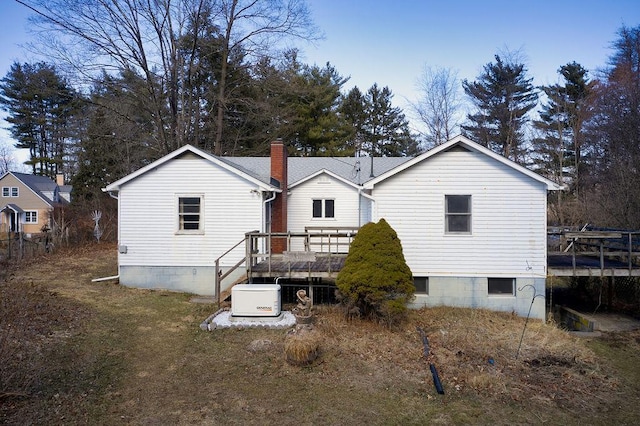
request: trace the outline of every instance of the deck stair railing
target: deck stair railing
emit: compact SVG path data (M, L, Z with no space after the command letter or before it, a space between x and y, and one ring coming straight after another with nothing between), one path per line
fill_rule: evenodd
M291 265L297 262L306 262L310 265L318 258L346 257L351 243L357 232L358 227L306 227L305 232L295 233L265 233L257 231L246 232L245 237L225 252L215 260L215 268L217 272L214 279L215 293L219 304L221 303L222 281L244 265L246 269L245 279L251 281L253 269L256 265L266 263L268 267L268 273L271 275L273 262L286 262L289 267L288 274L291 275ZM237 250L244 242L246 254L224 272L221 268L222 260L228 256L237 255ZM279 247L272 243L277 240L285 240L285 250L280 253L273 252L271 247ZM329 269L328 273L336 272ZM331 268L330 260L327 265Z
M246 257L243 257L236 263L225 272L223 273L220 266L221 260L232 253L237 248L246 242L246 236L216 259L215 260L215 270L216 272L214 276L215 293L217 298L218 306L221 302L221 284L223 280L229 276L234 272L241 266L246 263L247 259Z

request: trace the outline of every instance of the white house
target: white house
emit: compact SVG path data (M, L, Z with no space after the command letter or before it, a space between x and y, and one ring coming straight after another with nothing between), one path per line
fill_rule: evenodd
M287 158L285 145L281 142L272 143L270 158L216 157L187 145L105 188L119 200L119 274L121 284L137 287L168 289L213 295L214 260L243 240L246 232L302 232L308 227L357 227L384 217L396 231L402 241L405 257L414 275L417 291L414 307L441 305L490 308L526 315L531 307L532 317L545 318L544 298L533 296L544 293L546 273L546 191L562 189L559 185L528 170L463 137L459 136L415 158L339 158L325 157ZM239 245L233 249L241 256L246 247ZM223 263L220 267L224 271L234 265Z
M513 311L526 316L535 295L544 295L547 272L547 191L563 189L559 185L461 136L441 145L364 184L364 188L370 190L374 199L374 218L384 218L396 231L402 241L405 258L412 271L418 292L414 304L418 306L442 305L485 308L504 311ZM544 298L536 296L531 316L544 319L545 307Z

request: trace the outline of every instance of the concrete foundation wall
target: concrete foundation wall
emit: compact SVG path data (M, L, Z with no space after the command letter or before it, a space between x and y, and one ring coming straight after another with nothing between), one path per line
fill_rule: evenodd
M545 278L516 278L515 295L488 295L487 277L429 277L429 294L416 294L416 299L411 303L410 308L418 308L436 306L447 306L469 308L479 308L497 311L513 312L520 316L526 317L531 307L530 318L545 320L545 310L545 297L536 297L532 307L531 304L534 294L545 295Z
M191 266L187 267L177 266L121 266L119 280L122 285L135 288L142 288L192 293L205 296L211 296L215 295L215 284L214 279L215 267L209 266ZM221 286L223 291L231 286L232 282L241 277L245 271L242 269L236 271L224 280Z

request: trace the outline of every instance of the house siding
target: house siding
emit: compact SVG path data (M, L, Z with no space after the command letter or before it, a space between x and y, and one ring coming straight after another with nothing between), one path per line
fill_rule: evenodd
M121 248L119 259L121 284L139 287L165 288L209 294L212 290L215 259L243 239L246 232L263 228L263 203L261 193L248 181L206 160L192 155L165 163L153 170L123 185L119 193L119 244ZM201 208L202 232L195 234L178 234L178 200L179 196L202 196ZM245 255L243 243L238 248L221 260L221 267L224 269L234 264ZM202 280L210 283L208 291L201 292ZM193 280L201 282L194 287L184 283Z
M357 228L359 224L359 197L357 188L340 181L327 174L322 174L296 186L290 191L288 203L288 217L289 229L291 233L304 232L306 227L347 227ZM313 199L334 199L334 218L313 218L312 203ZM303 249L302 245L298 243L291 249L298 250Z
M522 302L519 294L512 298L497 298L486 295L486 277L501 277L518 278L518 287L522 279L530 280L537 292L544 294L544 281L546 277L546 201L547 191L545 185L483 154L460 150L452 150L438 154L379 183L374 189L376 219L384 218L394 228L402 242L405 257L414 275L430 277L430 291L436 291L428 297L429 303L473 307L484 307L501 310L518 310ZM445 195L471 195L472 211L471 234L445 234ZM533 315L544 318L544 303ZM531 295L522 295L526 299L531 303ZM440 286L443 293L438 297L437 290ZM418 297L416 303L422 303Z

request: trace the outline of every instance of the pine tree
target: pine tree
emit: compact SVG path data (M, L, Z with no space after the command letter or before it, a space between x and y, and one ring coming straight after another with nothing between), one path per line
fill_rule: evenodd
M579 64L573 62L562 66L558 71L564 80L564 85L543 86L547 99L540 112L540 119L534 122L534 127L541 132L541 136L532 140L534 148L538 170L558 182L569 182L573 194L579 189L579 177L584 166L582 159L582 146L585 130L584 126L589 117L588 98L590 91L590 85L587 78L587 71Z
M505 61L497 54L494 63L489 63L484 66L484 71L476 81L470 82L464 79L463 84L464 90L478 110L475 114L468 114L469 125L462 125L463 133L471 139L512 160L519 162L524 162L526 152L524 127L527 122L527 113L535 107L537 103L538 96L532 84L532 78L527 78L527 70L523 64L512 61Z
M70 153L70 145L74 135L72 121L79 107L80 97L64 78L59 75L54 67L43 62L32 64L20 64L16 62L12 66L0 85L0 104L5 106L9 114L6 120L10 125L9 129L11 134L17 141L15 147L21 149L29 149L30 159L25 163L31 166L33 174L48 176L54 178L56 174L64 172L64 163Z

